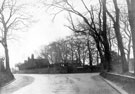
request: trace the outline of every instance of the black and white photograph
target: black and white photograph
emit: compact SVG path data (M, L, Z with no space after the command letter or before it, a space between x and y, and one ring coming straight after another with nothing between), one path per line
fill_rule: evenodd
M0 94L135 94L135 0L0 0Z

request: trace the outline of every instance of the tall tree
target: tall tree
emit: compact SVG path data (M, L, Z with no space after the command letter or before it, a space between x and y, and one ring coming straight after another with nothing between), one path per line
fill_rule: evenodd
M121 27L121 31L124 42L124 46L126 53L127 57L127 61L129 62L131 53L132 44L132 40L131 31L128 19L128 16L127 9L122 8L125 10L121 10L120 19L120 24L122 24Z
M105 63L106 61L105 65L107 66L105 66L108 71L110 70L110 65L111 57L109 43L107 37L107 26L106 22L107 24L106 10L106 0L102 0L103 12L103 29L102 34L104 47L105 49L104 48L105 52L105 59L106 57L105 61L106 59Z
M93 60L91 51L90 42L88 38L87 43L88 50L89 54L88 52L89 56L89 62L90 66L93 66L92 62Z
M2 45L5 51L6 65L6 71L11 72L9 62L9 53L7 40L8 40L10 36L11 38L12 32L13 31L15 31L21 29L21 27L19 26L25 25L25 21L24 20L28 19L22 14L20 10L22 9L22 6L21 5L17 6L17 4L16 0L3 0L1 1L0 2L0 32L1 30L0 34L1 32L0 37L0 42Z
M110 70L110 64L109 64L111 59L110 50L109 44L107 36L106 23L106 0L102 0L102 2L99 0L100 2L100 7L99 5L98 9L95 9L93 5L89 5L91 6L89 8L87 4L84 0L80 0L80 2L82 5L84 9L84 11L81 11L74 7L69 0L52 0L54 1L50 4L46 4L44 5L49 5L49 9L51 7L55 8L59 10L55 15L54 17L59 13L63 11L66 11L77 16L82 19L81 23L84 24L81 29L79 26L79 29L81 30L78 30L73 26L73 28L69 28L72 30L78 32L82 31L84 33L82 34L87 34L87 33L92 36L95 42L100 55L101 60L104 66L104 69ZM101 13L103 9L103 19L104 20L100 20L102 19L102 15ZM72 23L70 24L73 25ZM102 7L103 4L103 8ZM98 12L98 16L97 14ZM102 23L103 21L103 25Z
M128 13L129 21L131 29L132 39L133 44L133 48L134 62L134 74L135 72L135 0L126 0L128 9Z
M118 44L118 46L120 50L121 56L121 58L122 62L121 60L122 64L122 72L127 72L128 71L128 67L125 55L124 49L123 42L120 30L120 25L119 20L120 14L120 10L117 3L117 0L113 0L113 2L115 10L115 15L117 16L113 17L111 13L107 10L107 12L109 16L112 20L114 24L114 26L116 37Z

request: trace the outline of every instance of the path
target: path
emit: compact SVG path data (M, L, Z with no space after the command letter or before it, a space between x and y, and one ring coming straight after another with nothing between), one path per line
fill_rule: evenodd
M16 79L19 79L21 80L17 80L3 88L1 94L120 94L111 87L102 79L100 77L97 73L91 73L93 74L88 73L86 74L21 74L15 75ZM24 78L22 79L19 78ZM23 80L25 81L22 81Z

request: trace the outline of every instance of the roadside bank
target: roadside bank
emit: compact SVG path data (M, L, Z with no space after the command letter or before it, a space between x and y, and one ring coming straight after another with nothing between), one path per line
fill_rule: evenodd
M125 91L129 94L135 94L135 77L133 76L126 75L122 74L118 74L109 72L103 72L99 74L101 75L101 76L111 82L115 85L119 87Z

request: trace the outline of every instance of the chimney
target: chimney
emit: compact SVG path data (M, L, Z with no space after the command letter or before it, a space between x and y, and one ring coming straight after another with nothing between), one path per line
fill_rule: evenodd
M31 57L32 60L34 60L34 54L32 54Z

